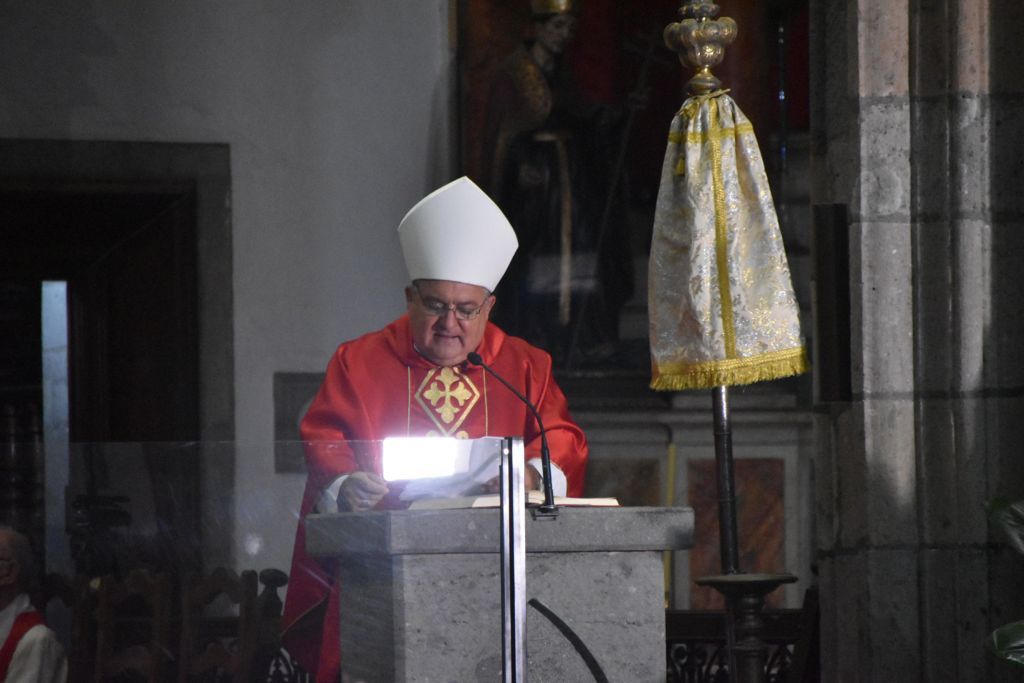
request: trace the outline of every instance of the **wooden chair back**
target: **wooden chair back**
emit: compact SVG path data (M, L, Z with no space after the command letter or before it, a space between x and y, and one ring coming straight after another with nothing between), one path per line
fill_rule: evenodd
M140 679L153 683L166 681L174 657L171 647L173 629L172 586L169 575L161 573L154 574L141 570L133 570L123 581L111 576L101 577L96 598L96 644L94 681Z
M252 681L252 667L258 645L257 588L257 576L255 571L247 570L239 574L224 568L218 568L206 576L194 576L185 581L182 592L182 622L179 653L178 681L224 680L225 676L234 681ZM211 607L220 596L224 596L233 609L226 613L212 611Z

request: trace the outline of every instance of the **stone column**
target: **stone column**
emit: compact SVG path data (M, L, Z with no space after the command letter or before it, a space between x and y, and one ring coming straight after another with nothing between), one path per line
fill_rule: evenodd
M1024 317L1024 139L1024 4L1011 0L987 0L988 14L977 21L988 31L979 31L978 44L989 51L987 82L978 102L987 117L980 129L987 135L985 147L980 152L981 160L988 164L988 210L991 223L990 256L986 263L991 287L986 294L987 305L985 317L983 387L982 444L988 496L1024 497ZM1024 561L995 538L997 545L990 549L988 567L989 627L1024 618ZM1020 680L1019 668L1014 679L1005 674L998 680ZM962 0L966 12L969 0Z
M993 104L991 74L1013 55L999 53L992 32L1020 30L1021 9L993 0L902 1L859 0L812 5L813 202L846 205L849 225L851 397L844 401L818 405L816 470L818 547L821 580L823 661L826 680L915 681L991 680L1003 672L981 648L989 629L1022 613L995 614L1002 605L1013 605L1012 560L1002 548L989 545L983 502L996 494L1024 497L1022 439L1022 311L1011 311L1009 293L1020 295L1024 281L1021 229L1022 162L1010 160L993 134L999 121L1014 116L1015 148L1021 150L1021 115L1007 104L1004 111ZM1001 194L1006 181L1016 177L1018 192ZM1006 84L1015 94L1019 105L1020 83Z
M989 195L987 74L988 68L987 3L968 0L923 5L917 11L912 39L915 45L914 102L915 194L915 340L919 459L921 463L919 526L921 534L920 578L922 675L928 680L982 680L990 662L980 643L993 624L985 616L989 605L987 531L984 503L989 494L984 416L988 412L985 374L990 295L991 228Z

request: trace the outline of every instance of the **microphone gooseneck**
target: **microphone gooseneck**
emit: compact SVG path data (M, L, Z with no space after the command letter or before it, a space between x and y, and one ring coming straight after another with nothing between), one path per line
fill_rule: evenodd
M529 399L483 361L480 355L475 352L470 352L467 356L467 360L472 364L482 368L507 388L528 407L536 420L540 431L541 444L542 478L544 501L540 507L541 512L551 513L557 510L554 500L551 471L551 458L543 422L538 410Z

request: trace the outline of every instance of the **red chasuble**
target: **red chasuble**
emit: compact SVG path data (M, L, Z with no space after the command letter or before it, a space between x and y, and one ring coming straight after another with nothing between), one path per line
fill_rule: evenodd
M536 420L522 402L480 367L466 364L451 368L438 367L420 356L413 347L408 316L403 316L381 330L342 344L329 361L324 382L300 425L305 442L308 477L300 513L283 621L285 646L307 671L316 672L318 681L337 682L340 662L338 600L333 567L309 557L305 552L304 520L322 493L338 476L362 469L380 473L380 461L374 454L349 447L345 441L379 441L390 436L454 436L460 438L523 436L527 459L540 456L540 438ZM531 400L544 419L552 460L566 474L569 496L582 496L587 449L584 433L571 419L564 395L551 376L551 356L489 323L477 352L485 362ZM394 507L397 499L389 494L377 508Z

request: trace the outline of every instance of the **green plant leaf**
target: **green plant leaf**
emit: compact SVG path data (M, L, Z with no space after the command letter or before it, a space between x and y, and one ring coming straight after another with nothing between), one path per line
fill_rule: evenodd
M1019 553L1024 554L1024 500L1012 501L1005 499L995 499L988 503L989 518L993 525L1000 529L1009 545Z
M1000 658L1024 666L1024 621L1018 621L1001 627L993 631L986 642L987 649Z

